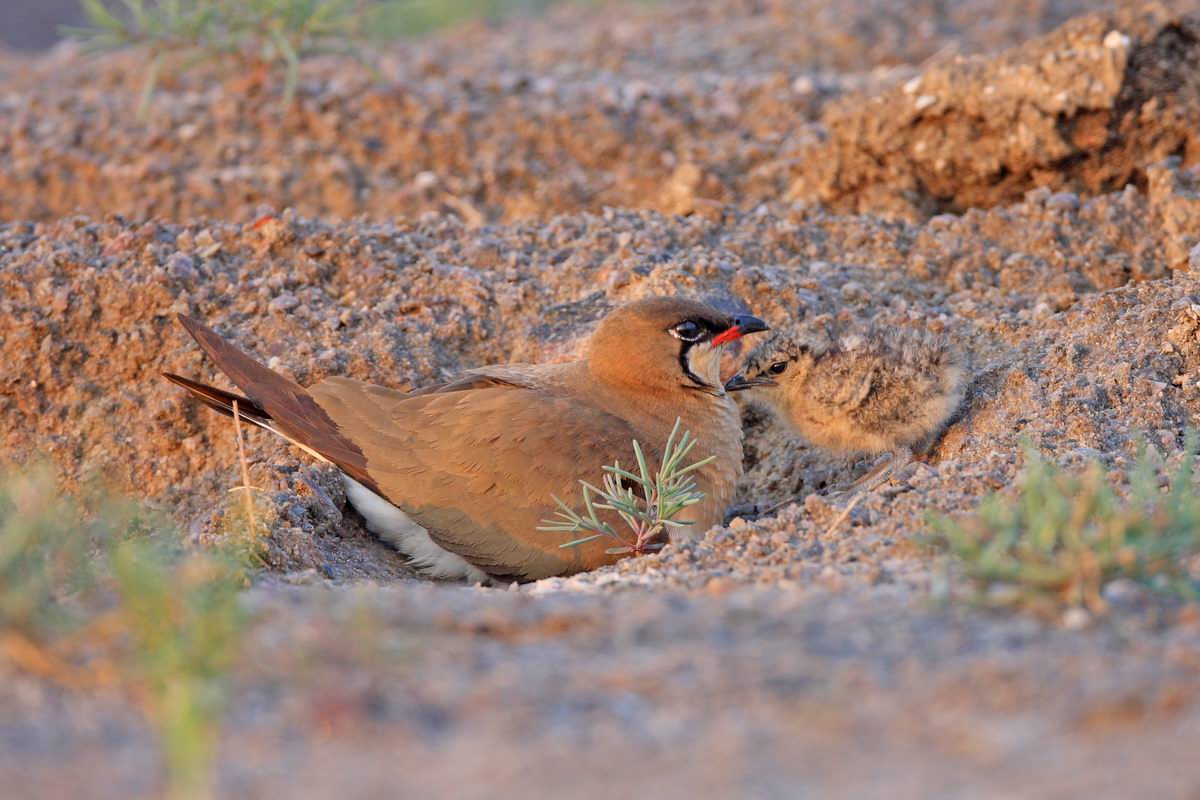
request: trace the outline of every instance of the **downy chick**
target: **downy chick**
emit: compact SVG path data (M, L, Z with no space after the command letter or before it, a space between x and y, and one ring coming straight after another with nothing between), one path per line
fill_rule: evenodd
M743 371L725 384L728 392L748 390L749 398L769 408L809 443L838 455L892 454L845 489L869 491L884 482L895 470L910 462L914 451L921 452L930 447L961 401L965 383L965 361L960 351L944 336L912 328L860 325L832 333L815 327L777 333L751 351Z

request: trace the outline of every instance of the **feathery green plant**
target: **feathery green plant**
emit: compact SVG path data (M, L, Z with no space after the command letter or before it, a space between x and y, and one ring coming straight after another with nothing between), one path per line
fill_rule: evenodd
M1131 479L1129 497L1122 502L1108 482L1103 467L1094 461L1081 474L1067 473L1026 445L1027 468L1015 496L991 495L974 514L958 520L942 516L931 517L929 543L955 557L964 574L977 588L979 598L989 604L1031 607L1066 604L1101 614L1108 610L1101 591L1111 580L1126 578L1191 598L1200 597L1200 576L1196 571L1200 557L1200 500L1193 487L1195 437L1189 435L1183 460L1166 494L1160 492L1153 464L1141 453Z
M633 440L633 447L640 474L621 469L620 462L603 466L602 489L580 479L586 516L578 513L556 496L551 495L560 509L552 519L544 519L540 531L572 533L591 530L590 535L561 544L559 548L569 548L606 537L621 543L607 550L609 554L637 554L660 549L665 545L651 541L668 527L685 527L694 523L674 518L685 509L701 501L705 495L697 488L693 473L714 460L714 455L684 467L683 462L697 442L687 430L676 440L683 422L678 417L664 448L662 463L657 472L651 472L639 441ZM599 517L597 509L615 511L633 534L632 540Z

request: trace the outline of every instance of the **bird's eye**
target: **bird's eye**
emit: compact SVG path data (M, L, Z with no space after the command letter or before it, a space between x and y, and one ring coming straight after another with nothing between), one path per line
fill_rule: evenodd
M781 374L787 369L787 362L782 361L772 363L768 368L768 371L772 374L777 375Z
M679 323L670 329L671 334L677 338L686 341L697 341L703 335L704 330L698 323L689 320Z

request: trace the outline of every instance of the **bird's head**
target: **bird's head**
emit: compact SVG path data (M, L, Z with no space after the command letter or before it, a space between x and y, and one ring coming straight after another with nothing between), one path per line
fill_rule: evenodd
M643 392L655 390L670 391L680 388L721 395L724 391L719 372L721 346L745 335L767 330L768 326L760 318L747 314L727 314L703 303L687 299L658 297L636 301L614 310L601 321L589 344L588 361L592 372L605 383L631 388Z
M751 395L769 403L773 400L782 401L783 397L775 397L776 394L787 394L786 389L793 382L801 380L812 362L816 351L815 342L805 337L780 332L759 344L749 355L741 372L726 381L725 388L727 392L755 390ZM780 386L786 391L780 392Z

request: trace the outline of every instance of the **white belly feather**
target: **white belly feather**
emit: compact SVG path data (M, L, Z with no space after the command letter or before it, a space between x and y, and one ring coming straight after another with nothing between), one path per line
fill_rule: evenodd
M425 574L431 577L446 579L466 579L472 582L489 583L489 577L460 556L441 547L433 541L428 532L398 508L363 485L343 474L343 478L349 503L362 515L370 531L411 559L413 564Z

